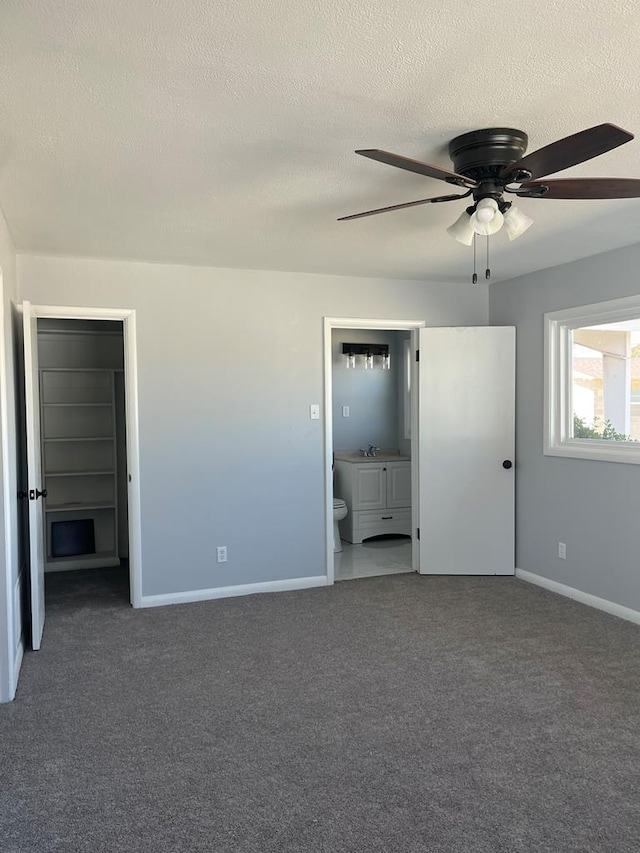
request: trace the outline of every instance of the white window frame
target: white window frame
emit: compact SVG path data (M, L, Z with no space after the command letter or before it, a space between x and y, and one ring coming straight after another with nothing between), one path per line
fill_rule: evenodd
M640 318L640 295L547 313L545 315L545 378L544 455L640 464L640 442L630 442L572 438L572 386L571 333L574 329L597 324L611 323Z

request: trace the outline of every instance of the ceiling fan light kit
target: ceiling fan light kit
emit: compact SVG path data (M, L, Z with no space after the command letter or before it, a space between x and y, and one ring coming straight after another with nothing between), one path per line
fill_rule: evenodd
M470 218L470 222L474 232L482 236L489 236L498 232L502 227L504 219L502 214L495 199L490 197L486 197L479 200Z
M475 246L475 235L489 237L504 228L510 241L519 237L533 224L533 220L504 199L504 192L525 198L590 199L640 198L640 179L626 178L585 178L550 180L540 179L603 154L633 139L632 134L613 124L604 123L566 137L525 155L529 137L522 131L509 128L490 128L472 131L455 138L449 143L449 154L454 166L453 171L378 149L366 149L355 151L360 155L401 169L444 181L465 190L464 193L429 198L368 211L340 218L349 220L425 204L443 203L473 196L473 202L446 231L462 245Z
M504 228L509 240L512 241L516 239L520 236L533 224L533 220L512 204L504 214Z
M469 211L473 211L472 207L463 212L457 220L450 226L446 229L447 233L460 243L471 247L475 233L471 223L471 215Z

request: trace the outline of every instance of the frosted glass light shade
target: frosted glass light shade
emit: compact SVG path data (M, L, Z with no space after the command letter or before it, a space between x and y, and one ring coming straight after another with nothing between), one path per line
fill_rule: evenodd
M460 243L464 245L471 246L473 239L474 231L471 225L471 217L465 210L455 222L451 226L446 229L451 236Z
M510 241L514 240L521 235L533 224L533 220L516 207L512 205L504 215L504 224L505 230Z
M476 219L481 222L486 223L492 221L498 209L497 203L492 198L486 198L479 201L476 207Z
M498 232L503 226L504 218L498 207L497 202L490 198L480 199L476 207L476 211L470 216L470 223L474 232L480 235L485 236L491 235Z

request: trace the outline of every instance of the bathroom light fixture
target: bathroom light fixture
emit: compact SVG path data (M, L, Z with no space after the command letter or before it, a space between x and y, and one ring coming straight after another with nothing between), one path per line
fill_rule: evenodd
M382 369L390 369L390 359L389 344L378 344L342 343L342 353L345 357L346 361L346 367L351 368L356 366L356 356L363 356L365 369L373 369L375 365L375 358L380 356Z

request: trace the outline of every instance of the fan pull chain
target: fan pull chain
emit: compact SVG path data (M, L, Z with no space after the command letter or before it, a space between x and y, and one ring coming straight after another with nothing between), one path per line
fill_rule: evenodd
M490 270L489 257L489 234L486 237L486 264L485 279L489 281L491 274Z
M473 240L473 268L472 283L473 285L477 284L478 280L476 269L476 235L474 231Z

